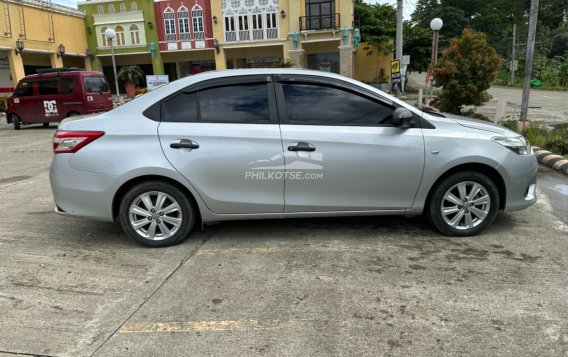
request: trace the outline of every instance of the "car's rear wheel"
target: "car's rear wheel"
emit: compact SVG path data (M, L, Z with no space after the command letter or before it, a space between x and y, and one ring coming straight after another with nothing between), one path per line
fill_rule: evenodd
M13 125L15 130L20 130L21 126L21 122L18 116L12 113L10 119Z
M188 236L195 223L195 210L189 198L177 187L168 183L152 181L139 184L128 191L122 199L119 210L119 220L124 231L132 238L146 246L155 247L169 246L178 243Z
M471 236L479 233L495 219L499 205L499 192L493 181L485 175L477 172L461 172L449 176L444 179L434 188L427 209L427 218L442 234L450 236Z

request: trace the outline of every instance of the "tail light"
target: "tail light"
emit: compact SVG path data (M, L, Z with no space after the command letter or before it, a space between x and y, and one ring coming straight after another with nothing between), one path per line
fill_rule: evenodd
M98 131L57 131L54 136L52 141L53 143L53 151L55 154L64 153L75 153L83 147L104 135L104 132Z

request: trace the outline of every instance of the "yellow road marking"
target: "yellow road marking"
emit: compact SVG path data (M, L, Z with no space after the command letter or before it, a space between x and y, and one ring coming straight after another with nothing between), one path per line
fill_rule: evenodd
M126 324L121 327L119 333L149 333L172 332L210 331L216 332L225 331L265 330L290 329L294 329L298 328L302 325L314 321L308 320L267 320L263 321L255 320L221 320L217 321L200 321L178 322L145 322Z

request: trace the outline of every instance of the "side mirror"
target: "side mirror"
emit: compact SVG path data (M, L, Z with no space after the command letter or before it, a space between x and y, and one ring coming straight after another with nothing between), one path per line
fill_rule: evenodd
M413 116L412 112L408 109L407 108L399 107L394 111L392 120L394 128L395 127L399 127L403 129L406 129L411 127Z

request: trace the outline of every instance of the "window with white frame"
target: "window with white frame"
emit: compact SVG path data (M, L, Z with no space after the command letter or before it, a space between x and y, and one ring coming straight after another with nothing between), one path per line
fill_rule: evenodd
M104 7L101 5L99 5L97 9L97 13L100 14L104 14Z
M195 5L192 9L191 16L192 14L192 24L194 36L194 39L199 40L204 40L205 38L204 32L203 11L201 7L197 5Z
M124 3L121 3L119 7L119 11L122 13L125 13L126 11L126 7Z
M262 14L253 14L252 17L252 36L253 40L259 40L264 38L264 33L263 18Z
M249 23L249 16L247 15L241 15L239 16L238 17L238 22L239 28L238 37L239 41L246 41L250 40Z
M225 28L225 41L229 42L234 41L236 41L235 22L235 18L233 17L226 17L224 18Z
M115 8L113 4L110 4L109 7L109 13L111 14L115 13Z
M116 37L116 45L119 46L124 46L125 44L125 37L124 28L121 26L117 26L115 27Z
M131 11L137 11L137 6L136 2L132 2L130 6L131 7Z
M166 40L169 41L176 41L175 15L175 14L173 10L174 9L168 8L164 11L164 25Z
M107 38L105 34L105 32L107 29L107 27L102 27L100 31L101 33L101 43L100 41L101 47L107 47L109 44Z
M269 39L273 39L278 37L278 28L277 13L267 13L266 16L266 38Z
M136 45L140 44L140 32L138 26L134 24L132 24L129 29L130 31L130 35L131 43L132 45Z
M178 20L179 28L180 40L183 41L189 41L190 39L189 18L189 13L188 9L182 6L178 10Z

